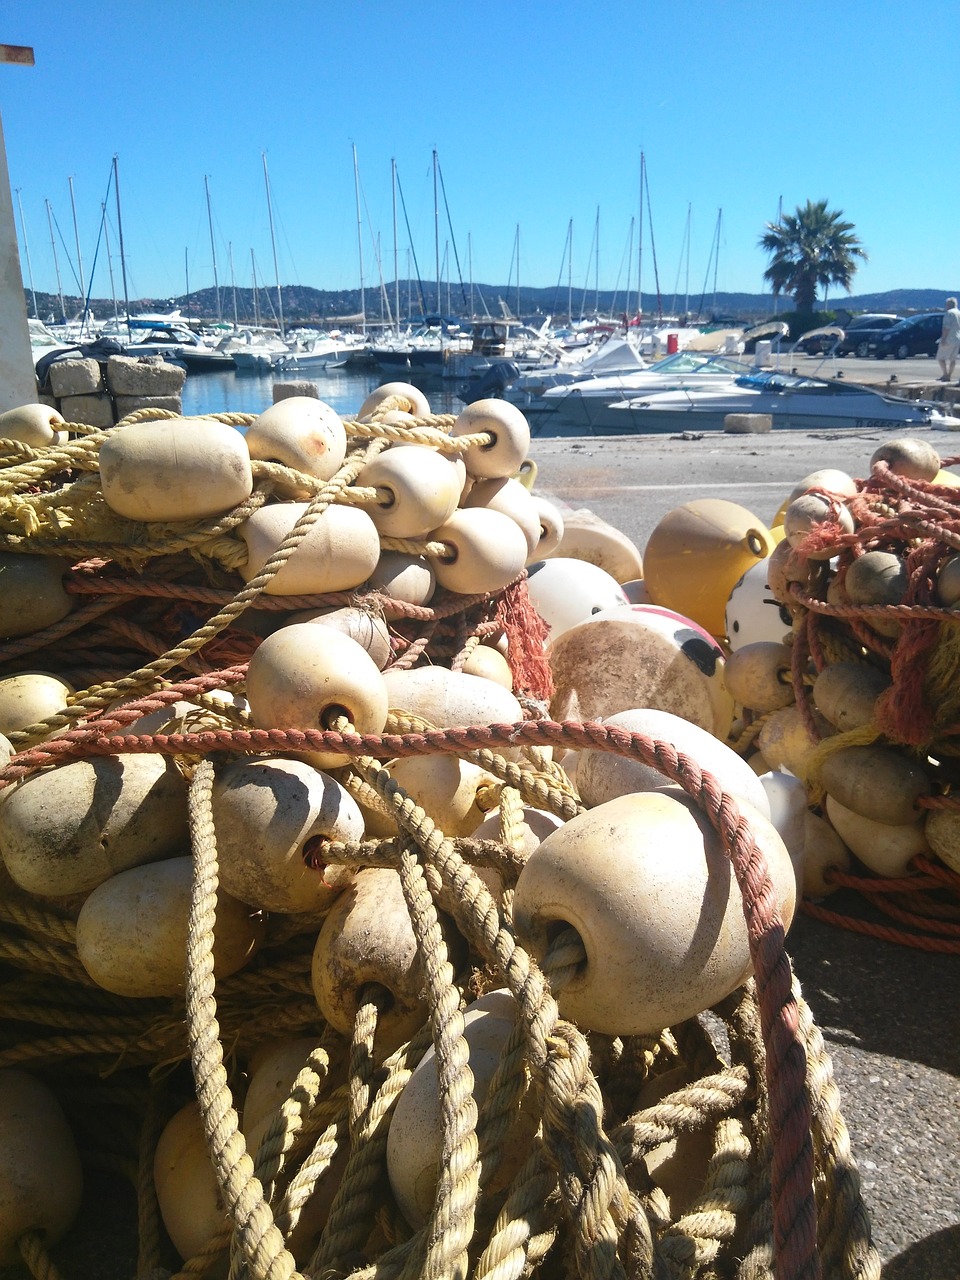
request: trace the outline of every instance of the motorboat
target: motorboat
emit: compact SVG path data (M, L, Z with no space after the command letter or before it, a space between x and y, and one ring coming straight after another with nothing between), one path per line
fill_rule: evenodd
M345 364L348 353L347 346L327 334L317 333L304 339L298 337L285 355L280 355L274 367L284 371L293 372L302 374L322 371L328 368L339 367Z
M280 359L290 354L290 346L276 334L272 335L248 329L230 349L236 369L241 372L268 372L276 368Z
M752 367L736 357L684 350L668 356L646 367L612 373L596 372L577 381L546 388L543 394L521 407L528 418L533 434L604 434L622 432L622 414L610 415L610 405L658 393L702 386L730 385Z
M575 353L565 354L551 364L545 363L518 375L503 393L503 397L526 412L543 408L541 402L549 389L568 388L583 381L607 377L622 377L648 367L648 363L641 354L637 343L628 336L609 338L599 346L591 346Z
M960 430L960 418L952 417L931 402L898 398L854 382L792 374L774 370L753 370L726 382L660 391L609 404L601 425L592 427L593 433L620 434L696 431L722 431L727 414L770 414L774 429L826 430L835 428L882 429L911 426Z
M368 345L368 350L375 363L386 372L408 377L417 374L435 377L447 376L444 369L452 353L468 353L471 349L471 337L461 330L457 322L429 316L424 323L409 333Z

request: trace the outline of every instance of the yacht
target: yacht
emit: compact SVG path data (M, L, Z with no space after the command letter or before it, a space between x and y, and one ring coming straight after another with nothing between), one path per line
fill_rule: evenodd
M754 369L728 381L652 392L610 404L600 422L591 428L594 433L619 434L697 431L722 431L727 414L769 414L774 429L882 429L911 426L960 430L960 419L946 414L930 401L900 399L853 382Z
M610 414L612 405L663 392L701 386L727 386L750 371L751 366L736 357L692 351L687 349L668 356L648 366L610 373L600 370L579 380L546 388L542 394L521 407L528 418L533 434L593 434L620 433L623 429L623 413Z

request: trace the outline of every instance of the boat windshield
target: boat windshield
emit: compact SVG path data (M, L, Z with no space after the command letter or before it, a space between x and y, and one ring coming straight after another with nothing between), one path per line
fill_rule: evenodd
M736 379L737 386L759 390L777 390L801 388L807 389L820 388L831 388L836 391L844 391L848 389L842 384L835 384L822 379L811 378L774 370L759 370L744 374Z
M649 365L647 371L663 374L672 374L698 372L713 372L733 374L743 374L750 368L742 362L725 356L685 351L680 351Z

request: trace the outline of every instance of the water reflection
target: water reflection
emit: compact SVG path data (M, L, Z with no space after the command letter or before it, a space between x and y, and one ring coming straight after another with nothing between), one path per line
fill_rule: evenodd
M318 388L319 398L343 415L355 413L369 393L384 382L395 380L375 369L331 369L305 379L274 372L263 373L228 371L193 372L187 377L183 391L183 413L188 416L224 412L259 414L272 403L274 382L293 381L311 382ZM452 383L421 384L432 409L438 413L459 413L464 406L457 397Z

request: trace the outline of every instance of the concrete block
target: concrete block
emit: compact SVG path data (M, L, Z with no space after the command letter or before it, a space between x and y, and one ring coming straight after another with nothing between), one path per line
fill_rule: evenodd
M770 432L772 428L772 416L768 414L732 413L724 416L724 432L736 434L754 434Z
M111 427L114 422L114 407L110 396L104 392L62 397L59 404L61 414L68 423L79 423L100 428Z
M98 361L94 359L75 358L55 361L48 368L48 384L53 395L60 398L100 393L104 388L103 371Z
M117 417L118 421L139 409L148 408L156 408L166 410L178 415L182 414L182 398L178 395L131 396L118 394L115 398Z
M138 397L177 396L182 390L186 375L185 369L157 358L138 359L134 357L111 356L107 364L107 381L109 389L115 396Z
M295 382L274 383L272 390L274 403L286 398L297 397L303 397L320 398L318 385L309 381L293 381Z
M55 397L46 393L39 393L37 397L37 402L51 408L59 410L59 405Z

